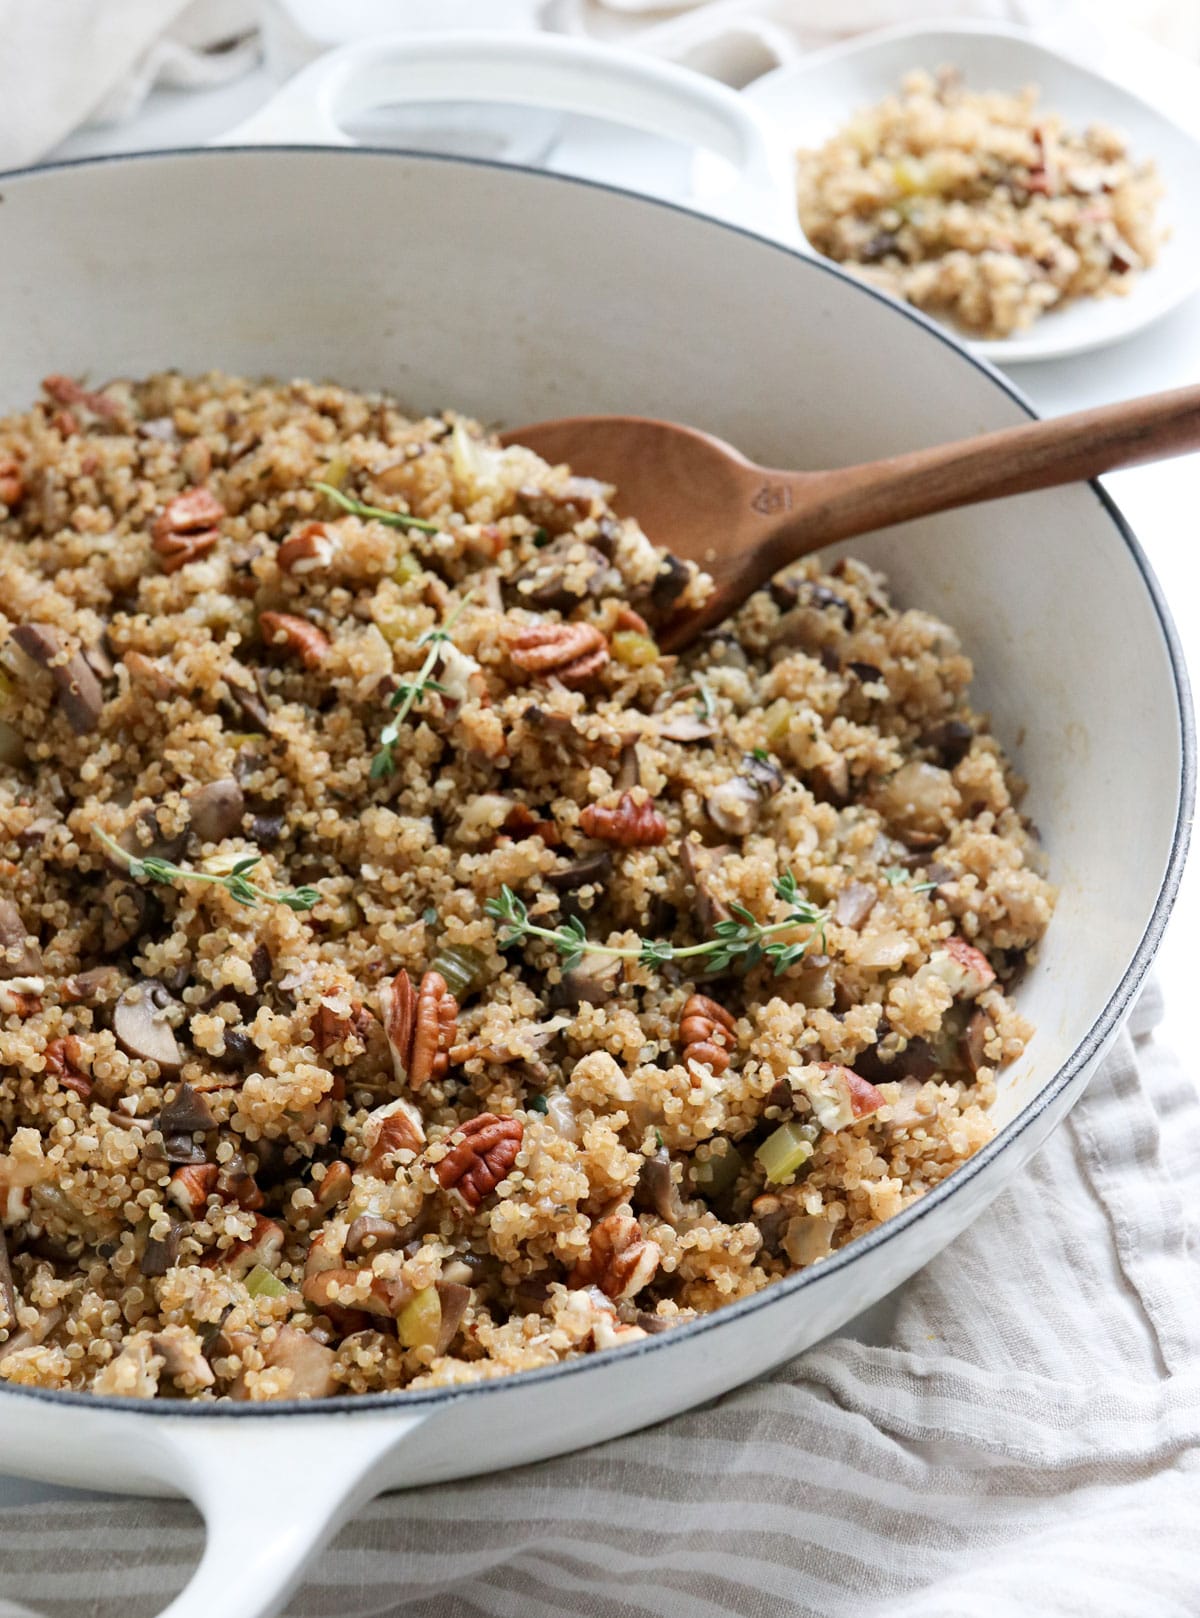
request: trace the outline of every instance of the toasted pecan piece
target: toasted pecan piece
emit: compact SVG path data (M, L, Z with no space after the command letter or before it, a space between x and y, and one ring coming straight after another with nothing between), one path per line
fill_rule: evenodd
M608 663L610 656L607 638L593 625L582 623L536 624L522 631L510 644L510 656L517 667L530 674L556 677L568 686L581 684L596 674Z
M587 805L580 814L580 826L586 835L624 847L654 846L664 843L668 834L667 822L650 800L639 802L631 792L625 792L615 806Z
M307 669L315 669L323 662L330 649L329 639L318 627L299 615L270 611L259 613L259 624L264 640L268 645L283 647L289 655L299 659Z
M592 1228L588 1255L576 1266L570 1277L572 1287L598 1286L609 1297L615 1300L630 1298L647 1285L656 1273L662 1254L658 1244L645 1238L638 1220L628 1212L616 1212L597 1222Z
M519 1119L484 1113L459 1126L454 1134L461 1137L434 1167L434 1173L445 1190L456 1190L471 1210L477 1209L482 1202L511 1171L523 1140L523 1126Z
M679 1027L679 1036L684 1063L695 1061L709 1066L715 1075L723 1073L730 1065L730 1053L736 1045L735 1020L723 1007L707 995L695 993L690 996L683 1009Z

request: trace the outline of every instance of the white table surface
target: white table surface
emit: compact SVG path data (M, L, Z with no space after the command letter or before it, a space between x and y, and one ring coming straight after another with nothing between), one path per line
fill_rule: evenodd
M1153 329L1114 348L1066 361L1014 368L1013 378L1043 414L1056 414L1140 393L1200 382L1200 299L1200 294ZM1200 456L1111 476L1104 481L1131 522L1163 586L1191 667L1200 671L1200 565L1196 556L1200 523ZM136 120L120 128L88 129L70 138L49 160L201 144L245 119L270 96L274 83L261 68L226 88L202 93L155 91ZM687 197L691 155L679 148L588 120L569 119L546 161L546 167L681 200ZM1195 858L1189 865L1157 966L1167 1003L1160 1037L1185 1051L1190 1033L1190 952L1200 934L1200 876ZM1133 34L1121 38L1121 78L1200 135L1200 69L1165 54ZM0 1475L0 1508L65 1496L70 1492ZM888 1299L845 1329L865 1341L885 1341L893 1311Z

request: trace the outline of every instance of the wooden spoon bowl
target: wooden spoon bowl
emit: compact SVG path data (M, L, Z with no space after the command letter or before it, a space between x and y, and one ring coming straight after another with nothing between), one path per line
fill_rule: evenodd
M704 607L668 624L659 636L664 649L677 651L729 615L784 567L830 543L910 519L1005 496L1056 486L1200 448L1200 387L1188 387L846 468L797 472L763 468L717 437L676 423L632 416L584 416L546 421L508 431L502 441L527 446L552 464L569 463L574 471L615 485L617 512L637 518L648 537L677 556L698 563L713 577L715 589Z

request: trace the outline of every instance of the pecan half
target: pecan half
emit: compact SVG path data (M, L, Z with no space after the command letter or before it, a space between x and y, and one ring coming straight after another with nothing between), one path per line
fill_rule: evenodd
M90 1097L92 1090L91 1080L80 1064L82 1052L80 1042L76 1036L70 1035L52 1040L43 1052L47 1072L54 1075L62 1087L72 1090L86 1100Z
M587 835L625 847L659 846L666 840L668 833L667 822L651 801L638 802L631 792L625 792L614 808L591 803L580 814L580 827Z
M405 1081L412 1092L419 1090L432 1078L441 1079L449 1066L449 1053L456 1039L458 1005L441 974L433 971L424 973L418 990L414 991L407 971L401 969L390 984L381 988L380 1000L384 1023L397 1077Z
M350 1168L343 1160L338 1159L330 1163L315 1192L316 1205L323 1212L327 1212L347 1199L353 1186L353 1180Z
M152 530L152 547L162 559L163 571L170 573L207 552L215 545L220 536L215 524L226 515L224 506L203 486L188 490L169 501L155 521Z
M330 642L322 631L306 619L297 615L264 610L259 615L259 624L264 639L268 645L284 647L288 654L299 659L307 669L315 669L323 662L330 648Z
M723 1073L730 1065L730 1053L736 1045L735 1020L725 1009L707 995L695 993L690 996L683 1009L679 1029L679 1037L685 1064L693 1060L709 1066L715 1076Z
M21 468L15 459L3 456L0 460L0 502L10 508L16 507L21 501L25 492L25 486Z
M608 662L610 657L607 639L596 626L582 623L536 624L521 632L510 644L510 655L516 666L528 674L553 675L568 686L580 684L598 673Z
M277 552L277 561L281 571L297 577L324 570L328 567L334 555L335 547L323 524L314 521L287 537L280 545Z
M609 1297L615 1300L630 1298L647 1285L656 1273L662 1254L660 1245L645 1238L638 1220L630 1214L617 1212L599 1221L592 1228L588 1256L576 1266L569 1279L571 1287L598 1286Z
M207 1196L215 1190L219 1172L217 1164L184 1165L174 1169L166 1195L177 1204L190 1219L199 1219L203 1217Z
M484 1113L462 1124L454 1133L461 1138L434 1167L434 1173L444 1189L457 1191L469 1208L476 1209L512 1169L523 1139L523 1124L514 1117L501 1118L491 1113Z

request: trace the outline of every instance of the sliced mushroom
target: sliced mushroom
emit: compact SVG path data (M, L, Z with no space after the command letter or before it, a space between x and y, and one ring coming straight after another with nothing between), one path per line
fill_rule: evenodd
M219 1127L205 1098L188 1084L182 1084L172 1100L163 1106L158 1117L158 1126L164 1135L175 1134L209 1133Z
M150 1350L162 1360L162 1370L170 1379L188 1382L193 1388L210 1387L215 1379L212 1370L204 1356L199 1339L191 1329L180 1325L169 1325L150 1338Z
M921 737L921 744L934 752L938 764L949 771L958 765L969 751L974 739L974 732L971 726L961 719L951 718L940 723Z
M113 1031L118 1043L133 1058L155 1062L163 1073L178 1073L182 1060L169 1015L178 1005L163 984L151 979L142 979L126 990L117 1002L113 1015Z
M166 1161L174 1166L198 1166L207 1163L208 1159L204 1147L193 1140L191 1134L177 1134L164 1135L163 1150ZM151 1154L147 1148L147 1158Z
M622 961L595 955L585 955L579 964L564 972L560 983L551 989L550 1001L553 1008L564 1006L576 1009L584 1003L598 1006L607 1004L616 993L622 974Z
M57 689L58 701L76 735L88 734L96 728L104 701L99 681L81 652L76 652L64 661L59 661L65 648L62 638L53 625L34 623L15 627L12 633L13 640L34 662L50 673Z
M717 922L729 919L730 913L725 903L714 895L709 884L712 869L721 862L729 852L727 844L710 848L688 839L681 846L681 859L694 891L692 907L697 926L705 935L709 935Z
M62 991L64 1002L89 1005L112 998L121 978L120 969L114 966L98 966L73 975L64 982Z
M0 1327L10 1330L16 1325L17 1313L17 1297L2 1223L0 1223ZM6 1350L0 1346L0 1358Z
M271 1367L289 1370L291 1379L285 1391L287 1398L316 1399L325 1397L336 1391L337 1384L334 1376L335 1352L308 1333L290 1325L283 1325L264 1354L265 1363Z
M743 837L755 828L761 808L761 795L752 782L744 776L736 775L715 787L705 798L705 808L710 818L719 830L730 836Z
M636 740L631 740L622 745L616 773L614 777L614 787L621 791L627 791L641 784L641 773Z
M102 892L103 909L102 936L106 953L117 953L143 935L156 932L161 924L164 912L161 901L148 885L116 881L106 884Z
M527 725L536 730L559 736L566 736L574 731L574 722L570 715L548 711L532 703L523 710L521 717Z
M635 1206L657 1213L660 1218L673 1226L679 1221L680 1213L677 1192L672 1176L670 1155L665 1147L659 1147L653 1156L643 1160L634 1194Z
M217 843L239 830L244 810L244 796L241 788L233 778L223 778L201 787L189 794L187 798L191 828L202 843Z
M687 588L691 577L689 567L669 552L663 556L661 566L651 585L649 593L649 604L657 615L662 616L673 610Z
M147 1278L161 1277L178 1262L179 1249L184 1227L180 1224L173 1224L165 1239L147 1238L139 1266L140 1273Z
M40 949L35 940L31 942L17 906L11 900L0 898L0 979L37 976L42 972L42 958Z
M117 840L121 848L136 859L151 857L173 862L179 858L187 844L188 832L186 825L180 832L165 834L157 810L147 809L140 813L132 823L124 829ZM112 857L110 863L123 872L127 867Z
M976 1074L984 1066L996 1065L989 1062L986 1052L986 1046L994 1037L995 1029L990 1017L982 1010L976 1009L969 1020L962 1042L962 1050L963 1058L972 1075Z
M559 892L575 892L587 885L602 885L610 880L613 872L613 860L609 851L596 851L546 874L546 881Z
M683 744L707 740L711 739L716 733L712 724L698 715L682 715L660 726L658 732L659 738Z
M762 798L767 799L776 795L782 788L784 781L783 770L775 759L770 756L762 757L752 753L743 756L741 771L741 775L748 780Z
M608 561L595 547L567 534L543 549L513 577L510 587L516 604L569 613L587 596L597 597L603 593L611 573Z
M235 722L250 730L266 733L270 731L270 715L266 703L266 692L259 670L253 673L235 660L230 660L225 669L225 683L228 693L227 706L231 709Z
M446 1353L458 1331L471 1299L471 1289L462 1283L442 1280L436 1286L441 1311L439 1328L434 1352L439 1355Z
M856 881L849 884L839 892L834 909L834 920L839 925L857 929L866 921L877 903L878 896L875 887Z

